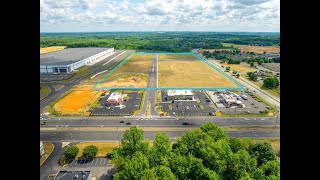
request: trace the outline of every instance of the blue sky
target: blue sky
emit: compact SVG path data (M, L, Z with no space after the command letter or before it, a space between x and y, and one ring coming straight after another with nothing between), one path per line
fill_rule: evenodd
M40 32L93 32L116 31L208 31L249 32L280 32L280 0L40 0Z

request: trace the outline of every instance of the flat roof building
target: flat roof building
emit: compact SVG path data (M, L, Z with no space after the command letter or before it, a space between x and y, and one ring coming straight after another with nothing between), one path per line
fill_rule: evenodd
M168 90L167 95L167 101L178 100L192 100L194 99L193 94L191 90Z
M56 180L91 180L92 178L91 172L89 171L59 171L55 178L53 179Z
M116 106L121 105L123 101L123 97L122 93L118 92L114 92L108 97L107 102L107 106Z
M40 73L69 73L78 68L84 65L90 65L94 63L98 62L105 58L108 54L113 52L115 48L99 48L93 47L95 48L69 48L58 51L46 53L44 54L40 54Z

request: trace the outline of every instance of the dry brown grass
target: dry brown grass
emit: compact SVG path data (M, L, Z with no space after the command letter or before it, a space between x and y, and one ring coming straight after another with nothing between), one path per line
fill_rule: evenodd
M253 52L261 54L265 52L279 53L280 52L280 48L279 47L269 46L253 46L247 45L231 44L226 43L223 45L229 46L233 45L232 46L240 48L242 52Z
M81 114L85 112L89 107L91 103L92 103L100 96L100 92L98 91L93 91L92 89L92 85L79 85L70 93L61 99L54 105L54 109L62 114L68 115L77 114Z
M79 151L75 159L77 159L82 156L83 150L86 147L92 145L97 146L98 150L96 157L104 157L108 154L106 153L111 153L114 148L119 147L119 143L117 142L82 142L74 146L78 147Z
M52 52L61 50L66 48L66 46L50 46L52 47L40 48L40 54L42 54Z
M230 66L231 70L230 71L231 73L234 69L235 70L242 73L242 74L246 74L248 72L252 72L256 71L256 69L251 67L250 66L249 64L245 63L236 64L232 64L222 63L224 64L220 64L223 65L225 67Z
M108 76L105 80L110 80L122 74L131 73L146 73L146 75L149 71L150 66L152 62L152 55L150 54L134 54L124 63L113 72L112 73L112 74Z
M158 75L159 87L216 87L218 88L237 87L237 85L225 77L209 66L192 55L185 55L175 54L173 55L161 54L157 57L159 58L158 67ZM169 61L171 60L179 60L177 61Z

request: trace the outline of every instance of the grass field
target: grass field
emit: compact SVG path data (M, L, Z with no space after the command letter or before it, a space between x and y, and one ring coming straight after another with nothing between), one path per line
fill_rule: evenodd
M280 52L280 48L279 47L271 46L257 46L243 45L235 44L223 43L223 45L228 47L231 46L237 47L241 49L242 52L253 52L261 54L265 52L279 53Z
M160 88L173 87L179 87L183 88L194 87L221 88L234 88L238 87L237 85L203 62L199 60L191 54L158 54L158 83Z
M152 55L150 54L142 55L144 54L134 54L125 62L121 65L107 77L98 85L95 87L99 88L108 87L108 88L115 87L136 87L140 88L148 86L147 85L148 74L152 61Z
M96 99L100 96L100 92L92 90L92 85L78 85L80 86L76 86L76 88L57 102L53 107L59 114L64 115L82 115Z
M77 159L82 156L83 150L86 147L90 145L92 145L97 146L98 150L96 157L104 157L109 153L111 153L114 148L119 146L119 143L117 142L82 142L80 143L75 145L79 150L77 157L76 155L76 159Z
M66 48L66 46L50 46L52 47L40 48L40 54L42 54L52 52L61 50Z
M242 73L242 74L246 74L248 72L252 72L256 71L256 69L252 67L250 67L250 65L246 63L235 64L231 64L224 63L220 64L223 65L225 67L229 66L230 67L230 71L231 73L234 69L235 70ZM218 60L219 62L221 61L219 60Z
M277 86L279 87L272 89L266 88L263 86L264 85L256 81L251 81L250 79L250 81L259 87L260 87L260 89L264 90L277 97L280 98L280 86ZM245 75L243 76L249 80L247 75Z
M44 98L49 94L50 94L51 90L49 87L40 85L40 100Z

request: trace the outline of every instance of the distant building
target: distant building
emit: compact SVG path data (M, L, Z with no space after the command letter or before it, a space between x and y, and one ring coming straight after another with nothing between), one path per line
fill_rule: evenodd
M91 180L92 178L92 173L89 171L59 171L55 178L53 179L56 180Z
M118 92L113 92L109 97L107 100L107 104L105 105L110 106L116 106L121 105L123 101L123 97L122 93Z
M44 147L42 141L40 141L40 156L43 156L45 153Z
M178 100L194 100L194 98L193 94L191 90L168 90L167 95L167 101Z
M112 53L114 50L114 48L98 48L94 47L96 48L69 48L58 51L51 52L43 54L40 54L40 73L69 73L85 65L91 65L102 60L106 58L108 54Z

